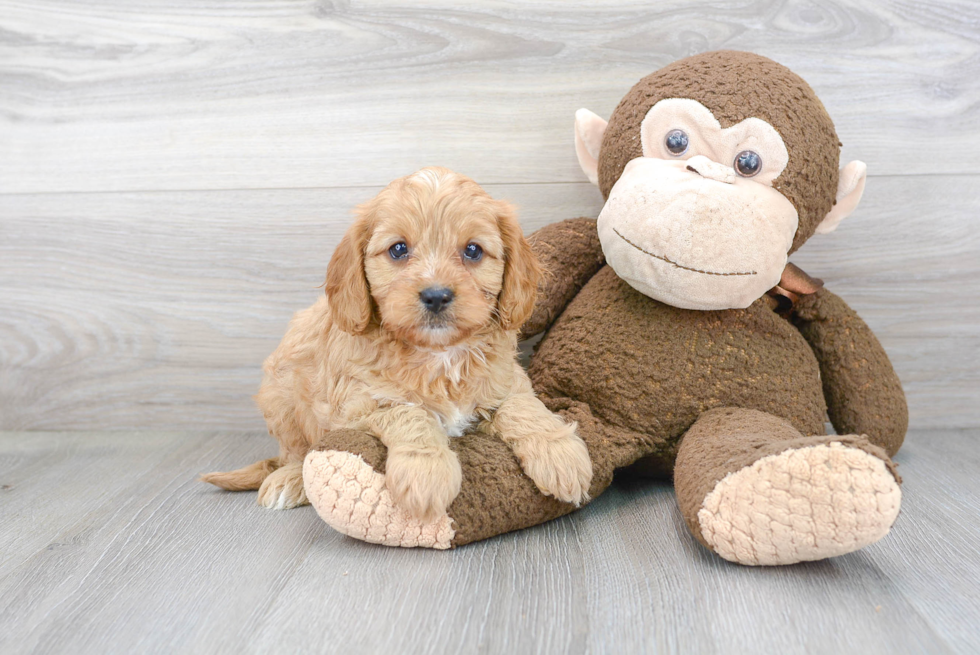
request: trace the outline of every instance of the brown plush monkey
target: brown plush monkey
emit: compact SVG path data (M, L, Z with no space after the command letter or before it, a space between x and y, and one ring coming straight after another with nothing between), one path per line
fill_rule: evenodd
M890 458L903 443L908 412L899 380L872 331L843 301L787 262L788 256L815 233L829 232L856 207L865 186L865 165L855 161L838 170L840 145L831 120L809 85L786 68L756 54L722 51L682 59L642 79L621 101L608 123L584 109L576 115L576 148L581 166L607 200L598 220L576 219L547 226L531 237L533 246L550 273L542 287L536 311L524 329L527 336L547 331L531 362L530 377L546 405L576 422L593 460L592 498L600 495L620 467L673 476L681 512L695 538L722 557L742 564L785 564L840 555L872 543L886 534L900 510L900 482ZM328 524L359 539L392 545L446 548L539 523L572 511L573 507L541 495L507 447L489 434L470 434L453 442L463 468L463 489L441 521L423 526L393 506L383 487L384 447L366 434L346 431L328 433L307 459L304 474L309 499ZM840 436L824 435L825 410Z

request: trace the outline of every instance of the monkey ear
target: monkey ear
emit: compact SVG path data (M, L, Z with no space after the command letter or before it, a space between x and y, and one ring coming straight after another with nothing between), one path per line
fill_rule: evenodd
M335 250L328 265L325 287L325 292L329 300L331 316L338 327L351 334L362 334L367 328L372 315L372 301L364 267L364 253L371 234L371 223L366 206L359 207L360 215L348 230Z
M497 220L505 252L505 260L502 289L498 298L498 309L501 326L506 330L519 329L533 312L537 295L538 284L541 276L541 268L536 256L528 242L525 238L513 207L506 202L498 201Z
M578 160L583 171L591 183L598 185L598 161L602 139L608 122L586 108L578 109L575 115L575 147Z
M842 220L852 213L859 204L865 188L867 167L863 162L855 160L842 167L839 174L839 182L835 205L814 231L818 234L825 234L834 231Z

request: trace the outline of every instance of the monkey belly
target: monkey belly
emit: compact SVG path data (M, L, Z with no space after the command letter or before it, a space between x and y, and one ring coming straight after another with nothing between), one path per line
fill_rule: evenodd
M745 309L706 311L679 309L651 299L623 282L608 265L591 279L546 334L533 357L529 373L537 393L552 398L566 397L588 404L595 416L610 425L631 430L649 440L651 454L646 469L670 471L680 438L703 412L716 407L732 406L763 411L786 419L805 435L824 434L825 407L817 360L798 330L760 300Z

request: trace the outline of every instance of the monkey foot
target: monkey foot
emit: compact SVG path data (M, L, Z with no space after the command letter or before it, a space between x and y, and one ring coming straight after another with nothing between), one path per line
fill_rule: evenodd
M849 447L836 442L789 450L759 459L752 464L727 475L707 494L697 515L702 535L710 547L723 558L745 565L778 565L817 560L849 553L875 542L885 536L898 516L901 500L899 484L883 460L861 449Z
M394 504L385 486L385 475L376 470L358 454L334 450L313 450L308 453L304 461L303 476L307 497L322 519L337 531L363 541L390 546L448 549L455 534L449 515L444 515L434 522L422 523Z

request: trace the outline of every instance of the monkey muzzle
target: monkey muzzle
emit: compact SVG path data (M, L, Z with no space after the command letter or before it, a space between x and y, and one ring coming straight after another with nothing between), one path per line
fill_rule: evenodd
M641 293L671 305L689 309L712 310L748 307L779 282L798 223L796 208L773 187L738 176L733 168L700 155L686 159L667 160L645 156L630 161L611 191L598 220L598 232L606 260L616 273Z

